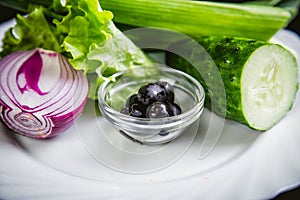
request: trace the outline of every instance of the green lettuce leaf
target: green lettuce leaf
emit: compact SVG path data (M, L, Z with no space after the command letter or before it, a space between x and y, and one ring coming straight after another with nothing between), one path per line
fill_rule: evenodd
M16 19L16 25L5 33L5 37L3 41L2 51L0 55L3 56L19 50L27 50L31 49L35 47L42 47L46 49L50 49L60 53L62 52L62 48L60 46L62 39L59 33L55 28L55 27L48 23L44 15L44 12L42 7L38 8L35 8L28 16L24 17L20 15L17 15Z

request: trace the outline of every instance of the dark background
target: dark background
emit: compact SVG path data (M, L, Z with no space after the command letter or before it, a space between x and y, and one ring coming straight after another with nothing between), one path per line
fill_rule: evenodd
M293 200L300 199L300 187L297 188L292 190L281 194L274 198L274 200ZM7 8L0 5L0 23L9 19L10 19L16 15L16 11L12 9ZM299 36L300 34L300 11L299 14L288 26L287 29L291 30L298 33Z

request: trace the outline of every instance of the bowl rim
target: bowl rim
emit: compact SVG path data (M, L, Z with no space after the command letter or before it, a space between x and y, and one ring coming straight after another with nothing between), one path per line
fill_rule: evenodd
M159 66L159 67L151 65L152 66L141 66L132 68L113 74L110 78L105 80L100 86L97 93L98 101L98 105L100 109L102 115L112 118L110 115L113 115L120 120L125 121L131 123L138 124L145 123L145 125L158 125L163 124L173 123L177 121L182 121L182 119L188 119L193 118L194 115L203 110L205 97L205 92L203 86L192 76L182 71L166 66ZM128 115L122 113L112 108L104 99L107 92L105 94L105 89L109 83L114 82L116 78L125 74L139 68L158 68L163 71L168 72L177 73L185 77L192 82L196 86L199 91L200 96L196 95L199 100L195 105L195 106L184 112L178 115L160 118L141 118Z

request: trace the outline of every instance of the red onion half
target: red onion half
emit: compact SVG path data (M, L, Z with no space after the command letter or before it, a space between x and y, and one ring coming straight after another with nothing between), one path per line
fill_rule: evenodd
M55 52L38 48L28 51L19 51L11 54L3 58L0 62L0 116L5 124L11 129L19 134L35 138L48 138L54 136L70 127L75 119L81 115L87 98L88 88L88 83L86 78L81 71L75 71L66 58Z

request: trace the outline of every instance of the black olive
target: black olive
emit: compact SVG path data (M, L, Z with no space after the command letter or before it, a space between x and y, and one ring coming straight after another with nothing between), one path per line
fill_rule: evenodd
M145 116L145 112L144 107L139 104L134 104L130 106L129 109L129 115L135 117L144 118Z
M163 102L155 102L153 103L147 108L146 113L146 117L151 118L161 118L168 117L170 116L168 111L167 104Z
M125 107L129 107L134 104L137 104L138 102L137 94L134 94L130 96L127 100L125 104Z
M165 117L174 116L181 114L181 110L180 106L174 103L174 94L172 85L167 82L159 81L155 83L150 83L140 88L137 94L133 94L127 99L124 107L121 111L121 113L136 117L143 118L147 117L150 118L161 118Z
M159 81L156 83L160 85L165 89L167 97L167 101L172 102L174 101L174 96L175 96L173 91L173 87L167 82L163 81Z
M165 90L162 86L158 84L151 83L141 87L138 92L137 97L140 102L147 106L157 101L163 102L167 100L167 94Z
M175 116L181 114L181 109L179 105L173 102L168 102L167 106L168 112L169 110L169 115L171 116Z

